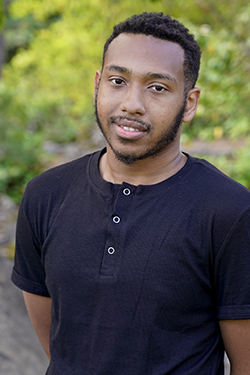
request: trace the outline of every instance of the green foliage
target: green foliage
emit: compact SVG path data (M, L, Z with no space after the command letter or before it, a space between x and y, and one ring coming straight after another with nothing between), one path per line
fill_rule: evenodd
M5 18L3 10L3 5L1 0L0 2L0 32L2 31L4 23Z
M212 141L221 137L250 139L249 115L250 73L250 6L246 0L231 0L229 5L228 1L202 0L153 0L149 1L109 0L44 0L40 3L36 0L15 0L10 3L4 32L7 49L7 61L3 70L0 86L0 190L12 195L18 200L28 179L41 171L45 166L48 159L42 146L46 140L62 143L81 139L86 136L86 129L93 126L93 81L95 70L101 67L103 44L112 31L113 25L133 14L145 11L161 11L168 13L184 22L195 35L203 51L201 74L198 84L203 90L197 115L190 125L186 125L184 131L184 139L189 140L198 137L203 140ZM228 164L227 172L250 188L250 176L247 171L247 153L245 149L234 153L230 160L223 158L220 162L223 168ZM0 11L0 26L4 16ZM215 164L219 163L217 158Z
M0 160L0 191L10 194L13 198L18 201L23 191L25 183L38 172L37 165L41 165L42 160L40 159L41 153L41 134L25 127L27 116L24 103L16 98L16 91L8 90L1 85L0 88L0 110L1 114L0 131L1 137Z
M209 25L202 26L199 30L198 40L203 48L203 55L201 72L199 82L203 92L203 95L196 119L193 125L193 131L198 132L199 136L205 139L213 139L214 133L214 129L219 126L222 127L224 136L232 138L236 138L243 135L245 136L250 134L250 128L248 124L249 114L250 114L248 100L250 92L250 82L245 78L249 76L250 68L250 63L249 59L250 49L249 27L250 23L250 6L241 9L234 18L234 30L213 28ZM242 15L248 15L245 31L247 35L240 35L237 31L240 24L242 26ZM204 131L199 132L199 129L203 123L205 126Z

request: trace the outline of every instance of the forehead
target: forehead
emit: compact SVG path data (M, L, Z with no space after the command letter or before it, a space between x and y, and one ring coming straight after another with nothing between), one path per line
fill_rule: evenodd
M106 53L104 64L104 68L109 65L115 65L125 67L134 72L140 72L144 74L147 72L156 72L172 74L176 78L184 80L184 50L179 44L172 42L141 34L132 34L122 33L111 42Z

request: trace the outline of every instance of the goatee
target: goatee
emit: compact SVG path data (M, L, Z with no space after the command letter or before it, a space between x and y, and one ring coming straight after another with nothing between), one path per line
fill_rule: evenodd
M96 121L98 125L108 144L114 153L117 159L122 162L128 165L131 165L140 160L145 159L149 157L154 157L158 155L170 145L175 139L182 124L183 117L186 109L186 100L185 100L179 112L170 125L163 132L161 137L155 145L139 153L130 153L120 152L113 147L111 141L105 132L98 113L97 103L98 91L98 87L97 89L95 99L95 113ZM130 118L130 120L143 123L147 127L149 132L152 127L150 124L145 123L140 120ZM131 140L124 139L120 142L125 143L131 143ZM127 116L120 116L119 118L127 119Z

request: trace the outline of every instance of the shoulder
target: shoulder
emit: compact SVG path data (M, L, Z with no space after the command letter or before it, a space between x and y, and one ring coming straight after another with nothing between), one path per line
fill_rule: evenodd
M243 202L250 207L250 191L245 187L225 174L216 167L207 161L206 160L193 157L190 157L191 161L193 165L192 171L193 175L193 182L197 188L201 188L204 194L202 195L207 195L210 199L210 195L211 195L220 200L224 201L228 199L232 202L232 201Z
M59 205L65 198L68 194L74 194L78 191L81 191L88 182L89 168L96 166L96 170L100 151L97 151L67 163L57 166L46 171L32 179L27 185L25 192L23 196L21 205L33 210L36 207L49 207ZM90 162L96 158L96 163L92 163Z
M69 181L76 176L82 171L83 173L86 172L86 168L91 154L89 154L77 159L67 163L63 164L57 166L47 170L39 175L35 177L28 183L28 187L30 188L34 186L37 187L41 185L41 184L47 186L47 184L52 185L56 183L69 180Z
M32 179L28 184L24 193L19 209L19 222L24 221L27 217L29 222L33 227L34 233L39 228L45 225L51 225L59 210L68 200L68 198L72 198L76 204L82 196L86 185L89 184L89 169L97 166L100 151L84 156L71 162L63 164L48 170Z
M190 194L189 194L192 205L196 207L207 222L210 220L213 223L214 227L229 230L250 210L250 191L245 187L228 176L226 175L213 165L205 160L196 158L190 157L192 167L189 174Z
M79 179L86 179L87 174L90 160L99 154L99 151L93 153L85 155L83 157L76 159L72 161L55 167L50 169L35 177L28 183L26 190L29 192L33 190L41 192L42 190L47 192L50 190L56 191L57 189L61 190L74 183Z
M186 180L184 194L188 199L186 210L189 212L190 222L196 224L197 234L200 228L201 237L204 234L212 241L214 254L218 254L223 244L229 248L229 243L234 244L233 239L239 240L238 234L240 234L242 243L246 242L249 249L249 246L250 210L250 191L245 187L226 175L214 166L205 160L192 157L189 157L189 170L185 179Z

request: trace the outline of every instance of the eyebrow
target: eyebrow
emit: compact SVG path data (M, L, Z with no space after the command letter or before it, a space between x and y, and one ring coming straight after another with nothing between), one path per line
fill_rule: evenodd
M151 77L151 78L167 80L168 81L170 81L176 84L177 82L175 78L169 74L166 74L149 72L143 75L146 78ZM128 68L116 65L110 65L105 68L109 71L114 70L119 72L121 73L125 73L131 75L132 73L133 72L129 69Z
M132 71L131 73L131 70L127 69L127 68L115 65L110 65L105 68L109 71L112 70L114 70L122 73L126 73L131 75Z
M158 79L162 79L170 81L174 83L177 83L176 79L172 76L170 74L166 74L156 73L149 72L149 73L145 75L148 76L152 78Z

